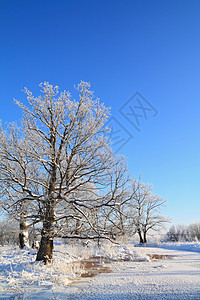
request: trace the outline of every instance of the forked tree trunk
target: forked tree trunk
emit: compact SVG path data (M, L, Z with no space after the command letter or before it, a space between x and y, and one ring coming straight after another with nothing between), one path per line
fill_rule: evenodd
M24 249L25 247L29 247L29 239L28 228L25 220L24 220L20 222L20 228L19 239L20 249Z

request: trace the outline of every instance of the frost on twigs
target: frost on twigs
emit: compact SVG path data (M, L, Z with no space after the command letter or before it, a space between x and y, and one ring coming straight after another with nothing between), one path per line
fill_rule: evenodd
M28 102L27 106L20 101L14 101L22 110L24 116L19 127L10 123L6 130L0 130L0 181L2 202L5 210L20 222L26 224L25 230L38 222L42 228L40 247L36 259L46 261L53 257L53 239L57 236L76 236L85 237L89 236L114 238L116 234L122 230L120 223L121 207L127 198L126 186L128 179L126 172L126 163L123 157L117 156L113 153L108 139L105 135L105 123L109 115L109 109L105 107L90 89L90 84L82 81L77 87L79 94L78 99L74 99L69 92L59 92L58 86L54 87L47 82L40 84L41 94L35 97L26 87L24 91Z

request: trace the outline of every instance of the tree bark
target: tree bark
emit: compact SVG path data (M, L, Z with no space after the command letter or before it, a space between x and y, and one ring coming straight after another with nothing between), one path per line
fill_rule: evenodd
M140 241L140 244L143 244L144 242L141 231L139 228L138 233Z
M54 202L49 200L46 205L46 207L45 211L46 211L44 220L43 224L43 228L41 234L41 240L39 249L37 255L36 261L42 261L46 264L52 262L53 256L53 234L54 214Z
M39 251L38 251L36 260L39 261L43 261L46 265L48 262L52 262L53 256L53 239L48 232L45 232L43 228L42 232L42 236Z
M147 232L145 230L143 233L143 242L146 243L147 243Z
M24 220L20 222L20 228L19 239L19 243L20 249L24 249L26 246L29 247L29 241L28 237L29 237L27 225L25 220Z
M55 206L55 202L53 199L55 191L56 173L56 165L53 161L52 164L52 169L51 176L49 184L48 197L45 204L45 209L43 227L41 234L41 238L40 247L38 251L36 261L42 261L46 264L52 262L53 256L53 242L54 232L53 227L55 218L54 213ZM51 133L51 139L50 137L51 144L51 148L55 156L55 138L52 132Z

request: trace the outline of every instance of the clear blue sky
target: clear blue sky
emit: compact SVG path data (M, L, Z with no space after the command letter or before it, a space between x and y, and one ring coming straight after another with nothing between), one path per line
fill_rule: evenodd
M200 134L200 9L200 1L163 1L135 1L55 0L31 0L19 1L0 0L0 37L1 41L0 54L0 118L3 122L17 120L21 117L19 109L13 104L13 98L21 99L21 90L25 85L36 94L40 91L37 87L40 82L47 81L60 86L61 89L73 90L73 86L81 80L90 81L96 94L106 106L111 106L113 115L134 137L120 151L127 156L130 172L135 176L141 172L144 182L153 183L156 192L168 200L168 206L164 211L165 215L169 215L174 223L187 223L200 221ZM154 117L149 114L147 120L141 119L141 132L137 131L127 119L120 113L119 109L136 91L140 92L159 113Z

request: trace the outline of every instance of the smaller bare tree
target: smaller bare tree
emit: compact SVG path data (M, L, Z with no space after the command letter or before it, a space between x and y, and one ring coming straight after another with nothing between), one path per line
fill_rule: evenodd
M131 186L132 194L131 201L127 204L133 208L133 222L135 229L135 231L139 236L140 243L142 244L147 242L147 233L151 230L155 231L159 231L164 228L164 226L170 219L165 217L160 214L162 207L166 205L166 200L159 196L152 193L152 185L142 183L140 179L138 180L133 179Z

